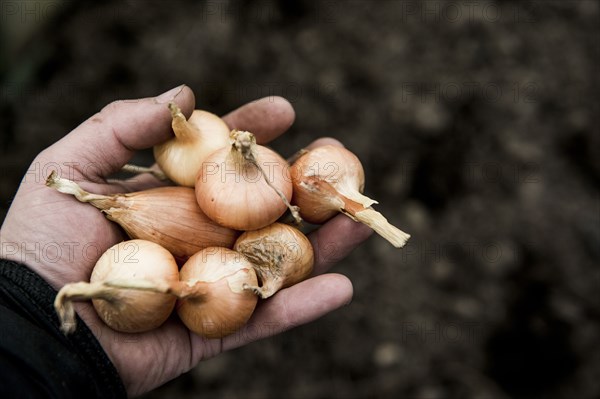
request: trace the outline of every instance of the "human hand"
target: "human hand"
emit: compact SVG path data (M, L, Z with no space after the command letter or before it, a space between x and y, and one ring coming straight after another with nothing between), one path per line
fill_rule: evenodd
M131 158L136 150L148 148L169 138L171 134L171 117L166 103L174 100L188 117L195 106L194 95L188 87L182 86L154 98L119 101L110 104L59 141L38 155L23 180L0 231L0 240L5 258L26 264L57 290L71 282L88 281L96 261L103 252L126 237L120 227L109 221L97 209L45 186L45 179L52 170L58 170L62 176L77 181L84 189L97 194L109 194L143 190L163 184L150 175L142 175L123 182L106 181L107 177L121 169ZM370 229L339 214L309 236L315 251L315 268L313 277L278 293L270 299L260 302L248 324L236 333L221 339L208 340L192 333L174 317L156 330L137 334L119 333L106 326L98 317L90 303L76 304L77 313L94 334L117 369L130 395L144 393L191 369L201 360L314 320L350 301L352 296L352 283L340 274L323 274L371 234ZM223 117L229 127L251 131L262 145L282 134L294 121L294 111L287 101L278 97L269 97L247 104ZM311 147L326 144L342 145L332 139L319 139Z

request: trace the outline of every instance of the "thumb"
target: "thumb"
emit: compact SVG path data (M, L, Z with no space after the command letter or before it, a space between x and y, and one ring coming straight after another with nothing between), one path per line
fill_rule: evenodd
M97 181L121 169L124 164L128 162L136 151L149 148L172 137L171 115L167 105L171 101L177 103L186 116L190 115L195 105L194 94L189 87L182 85L155 97L130 100L121 100L110 103L99 112L84 122L62 139L43 152L42 157L55 163L68 165L78 171L86 179Z

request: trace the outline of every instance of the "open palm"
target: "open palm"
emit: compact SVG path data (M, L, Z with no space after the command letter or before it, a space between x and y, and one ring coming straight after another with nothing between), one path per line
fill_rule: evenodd
M0 231L0 238L5 257L26 264L58 290L67 283L88 280L98 257L111 246L125 239L123 231L92 206L80 203L73 198L44 186L45 178L52 170L57 170L62 176L76 181L85 189L98 194L137 191L162 184L148 174L123 182L107 182L106 177L121 169L131 158L136 150L148 148L169 138L171 117L166 104L174 100L186 115L190 115L195 106L193 92L183 85L155 98L119 101L110 104L62 139L38 155L24 178ZM311 321L350 301L352 294L352 285L348 279L338 274L321 274L371 234L370 229L339 215L309 236L316 252L315 276L290 288L281 291L269 300L261 302L247 326L236 333L223 339L208 340L191 333L174 317L158 329L140 334L118 333L102 323L89 303L76 304L77 312L94 334L116 367L130 395L141 394L189 370L201 360L225 351ZM229 127L252 131L260 143L267 143L284 132L294 121L294 112L290 104L282 98L269 97L248 104L223 117ZM322 139L310 145L340 144L331 139Z

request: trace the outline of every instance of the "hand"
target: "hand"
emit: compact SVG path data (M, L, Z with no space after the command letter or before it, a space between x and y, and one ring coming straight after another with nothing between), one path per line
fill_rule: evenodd
M77 181L85 190L100 194L118 193L143 190L163 184L147 174L119 183L107 182L106 177L120 170L131 158L136 150L148 148L171 137L171 119L167 103L174 100L186 115L190 115L195 106L194 95L188 87L182 86L157 97L113 102L62 139L39 154L24 178L0 231L0 243L3 249L3 257L26 264L58 290L67 283L89 280L95 262L105 250L126 238L120 227L109 221L95 208L45 186L45 177L58 168L62 176ZM316 265L313 278L281 291L271 298L260 303L247 326L236 333L223 339L207 340L190 332L174 317L159 328L142 334L127 334L115 332L101 322L90 303L79 303L76 308L79 315L93 332L117 369L130 395L141 394L191 369L201 360L311 321L349 302L352 296L352 283L340 274L322 274L371 234L370 229L340 214L309 236L315 250ZM259 143L267 143L283 133L293 122L295 116L291 105L283 98L269 97L247 104L223 117L230 127L254 132ZM321 139L310 145L340 144L334 139Z

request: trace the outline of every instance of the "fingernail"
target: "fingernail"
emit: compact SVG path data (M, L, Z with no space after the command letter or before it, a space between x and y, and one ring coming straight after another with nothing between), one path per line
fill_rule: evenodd
M164 104L173 101L183 90L186 85L182 83L182 85L176 87L156 97L155 98L155 102L159 104Z

